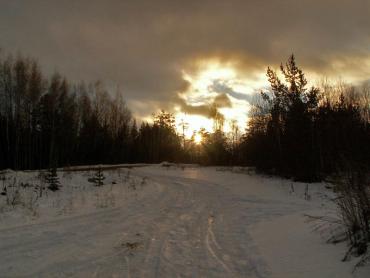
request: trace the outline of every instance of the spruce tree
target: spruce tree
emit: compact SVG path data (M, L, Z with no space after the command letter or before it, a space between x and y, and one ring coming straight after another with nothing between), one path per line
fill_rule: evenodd
M105 177L104 175L101 167L99 166L96 171L93 178L90 181L96 186L102 186L103 184L104 179L105 181Z
M57 169L54 167L53 167L49 169L47 174L45 178L47 183L49 184L48 189L52 191L56 191L60 189L60 185L59 178L57 174Z

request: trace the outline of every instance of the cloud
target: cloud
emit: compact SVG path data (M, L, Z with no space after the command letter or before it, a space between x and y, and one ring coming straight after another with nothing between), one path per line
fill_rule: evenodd
M223 108L228 107L226 108L231 108L232 106L232 104L229 97L228 97L226 93L221 93L216 96L213 103L215 107Z
M192 105L187 103L183 98L179 97L177 101L177 102L180 106L181 111L187 114L194 115L198 115L203 116L208 118L212 118L216 115L220 108L230 108L232 107L232 103L229 97L224 93L220 94L219 94L214 98L208 104L196 105Z
M215 80L209 88L210 91L215 91L213 92L221 93L221 95L225 95L227 98L227 95L229 95L239 100L244 100L250 103L254 100L254 98L255 94L248 94L240 92L235 91L232 87L228 85L222 80ZM228 100L231 104L229 97Z
M182 77L182 69L191 70L193 60L216 58L226 62L233 61L237 69L248 77L253 77L254 72L261 72L269 65L276 67L292 53L295 53L299 64L304 70L329 76L341 76L344 80L350 75L352 80L368 77L370 73L370 68L362 66L361 61L369 61L370 57L369 15L370 5L369 0L328 0L316 1L308 0L244 1L240 0L220 1L208 0L186 1L108 0L52 1L33 0L27 1L17 0L9 1L1 0L0 19L1 47L8 51L20 52L36 57L48 72L53 72L56 68L69 78L78 81L82 79L89 81L100 79L106 83L121 86L127 99L138 102L142 101L168 107L176 100L177 93L183 91L187 86ZM134 111L140 116L151 112L149 107L143 111ZM223 93L238 98L243 98L238 92ZM199 112L205 107L192 108Z
M211 105L207 104L201 105L193 105L187 104L185 100L181 98L178 99L178 104L180 105L181 109L181 111L187 114L194 115L200 115L208 118L209 116L210 118L211 112L210 114Z

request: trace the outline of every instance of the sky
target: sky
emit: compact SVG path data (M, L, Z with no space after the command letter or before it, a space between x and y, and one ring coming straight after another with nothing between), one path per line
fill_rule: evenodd
M135 116L140 119L148 119L152 113L162 108L174 113L178 121L184 119L191 124L190 133L202 127L211 129L214 110L209 107L217 107L217 112L223 115L227 123L235 118L242 129L247 121L248 107L255 94L268 85L265 73L267 66L277 67L293 53L310 80L317 81L321 78L359 83L370 79L370 0L231 0L227 1L215 0L178 1L172 0L104 0L73 0L66 1L42 0L0 0L0 47L7 52L24 54L38 59L44 70L51 73L57 71L74 81L102 81L109 87L119 86Z

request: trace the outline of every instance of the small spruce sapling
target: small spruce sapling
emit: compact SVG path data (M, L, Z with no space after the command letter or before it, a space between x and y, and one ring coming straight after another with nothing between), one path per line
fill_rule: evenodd
M49 184L48 189L52 191L56 191L60 189L60 185L59 178L57 173L57 169L54 167L49 169L47 174L46 175L45 179L48 184Z
M104 179L105 181L105 177L102 170L100 166L99 166L96 171L93 178L88 180L96 186L102 186L103 184Z

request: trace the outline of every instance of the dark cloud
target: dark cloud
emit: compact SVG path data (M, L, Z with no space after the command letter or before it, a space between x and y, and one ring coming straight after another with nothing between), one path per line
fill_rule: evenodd
M70 78L90 80L102 79L109 84L120 84L128 99L167 106L176 99L177 92L182 91L188 86L182 79L182 70L186 67L190 70L196 70L196 66L192 63L195 59L216 58L222 61L235 61L236 65L247 77L255 72L265 69L267 65L275 66L294 52L303 68L326 75L340 75L344 80L347 73L369 79L370 69L364 65L364 61L369 61L370 55L370 15L370 1L366 0L277 0L273 1L257 0L241 0L221 1L213 0L181 1L160 0L156 1L138 0L127 1L117 0L104 1L96 0L55 1L37 0L0 0L0 45L7 51L18 51L38 58L46 70L51 72L57 69Z
M229 97L224 93L222 93L211 99L210 103L205 104L201 105L191 105L187 103L184 99L180 98L177 99L177 104L179 104L182 112L193 115L200 115L209 118L213 118L220 108L231 108L232 104Z
M183 112L192 115L200 115L206 117L211 117L211 106L210 104L198 105L191 105L186 103L186 101L180 98L178 101L178 104L180 104L181 110Z
M230 99L226 93L221 93L216 96L214 100L214 106L221 108L228 107L226 108L231 108L232 106Z
M220 96L223 95L227 97L230 103L230 99L226 96L229 95L240 100L244 100L250 103L253 101L254 94L246 94L242 92L238 92L234 90L231 86L227 85L224 80L214 80L211 86L209 86L208 90L213 92L220 93Z

